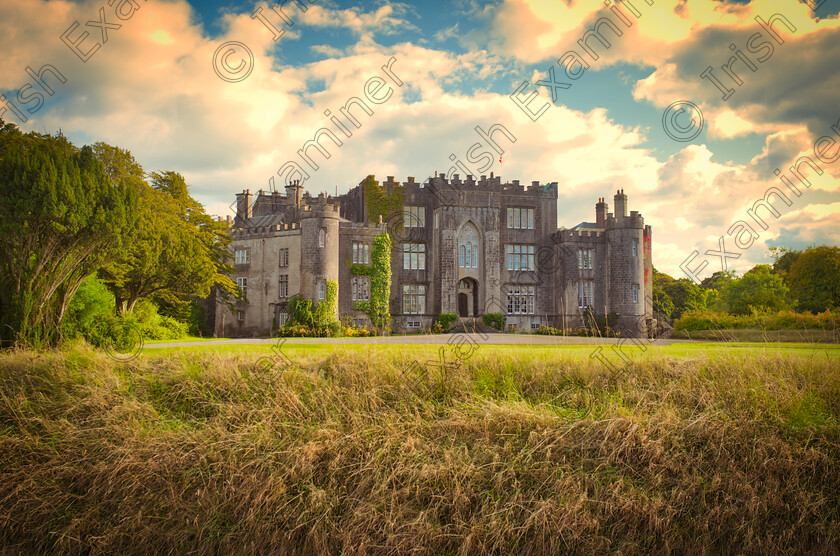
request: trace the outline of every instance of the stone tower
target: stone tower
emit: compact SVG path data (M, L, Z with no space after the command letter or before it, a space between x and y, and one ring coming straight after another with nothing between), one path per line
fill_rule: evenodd
M340 218L338 205L327 203L324 197L320 196L317 204L307 206L300 212L301 240L301 267L300 271L301 281L301 295L306 298L314 300L317 304L322 298L327 281L339 281L339 230Z
M605 223L607 255L609 262L609 284L606 290L609 297L608 305L611 312L618 314L617 330L621 331L622 336L635 337L645 337L647 333L645 307L645 261L644 220L637 211L631 211L629 217L626 213L627 197L622 190L618 190L614 198L615 215L608 214Z

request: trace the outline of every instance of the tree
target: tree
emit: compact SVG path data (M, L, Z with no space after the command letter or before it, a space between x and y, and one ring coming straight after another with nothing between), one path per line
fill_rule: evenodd
M782 247L771 247L770 252L774 258L774 262L772 266L772 270L774 274L778 274L785 280L792 266L798 259L802 253L802 251L792 250Z
M102 164L89 146L78 149L62 136L52 136L33 133L23 134L13 125L0 121L0 337L4 344L15 343L37 347L55 345L61 338L61 323L69 303L82 281L114 256L122 238L134 223L136 199L131 190L109 181Z
M750 314L753 309L775 311L790 309L789 290L780 276L773 274L769 265L757 265L745 274L742 278L732 281L725 290L726 301L730 313L738 315Z
M162 309L162 313L185 320L189 315L191 297L209 295L211 287L216 286L224 298L229 298L237 289L227 274L232 272L229 253L230 237L224 224L214 221L188 193L188 187L183 177L175 172L156 172L149 175L151 185L145 182L143 169L130 152L98 142L96 152L106 169L111 180L132 189L139 199L138 221L127 237L126 247L117 259L101 269L99 273L116 297L116 310L122 314L131 313L139 299L153 299Z
M658 286L661 290L671 301L673 305L671 316L674 319L678 319L685 311L701 310L705 308L705 292L697 285L692 281L686 278L675 279L664 273L654 272L654 289ZM667 310L667 302L663 301L662 310Z
M827 309L840 307L840 248L823 245L804 250L791 266L787 277L787 281L793 294L799 299L798 308L814 312L821 312Z

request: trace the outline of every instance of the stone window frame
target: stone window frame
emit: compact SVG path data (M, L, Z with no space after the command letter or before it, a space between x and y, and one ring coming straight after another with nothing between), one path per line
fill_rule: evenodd
M535 314L536 288L534 285L508 284L505 289L507 300L507 314L512 315L531 315Z
M535 209L530 207L507 207L506 216L506 225L508 229L524 229L531 230L535 229Z
M425 270L426 268L425 261L426 263L426 247L425 243L403 243L403 270Z
M362 264L369 265L371 264L370 253L370 244L365 242L353 241L352 244L352 260L353 264Z
M352 276L351 285L352 301L370 301L370 276Z
M284 268L289 266L289 248L279 248L279 266Z
M318 247L321 248L325 248L327 231L326 228L322 227L319 229L318 238Z
M578 309L584 309L587 307L594 306L594 280L578 280Z
M586 269L590 270L593 269L593 264L592 262L594 249L590 248L578 248L578 269Z
M531 244L506 244L506 267L508 271L533 271L535 268L535 245ZM523 261L525 264L523 268Z
M469 241L468 241L459 245L459 268L478 268L478 245L474 245Z
M426 294L427 290L425 284L403 284L402 289L402 304L403 314L418 315L423 315L426 311Z
M633 303L638 303L639 301L639 297L640 289L639 284L635 283L633 284L632 285L632 291Z
M246 265L250 263L250 248L240 247L234 249L234 265ZM245 260L240 260L240 253L244 255L241 257Z
M425 206L407 205L403 207L403 228L425 228L426 224L425 211Z
M325 300L326 294L326 280L322 279L318 281L318 297L319 301Z
M289 275L284 274L279 276L279 283L278 298L289 298Z
M243 298L247 299L247 295L248 279L247 277L236 277L237 286L242 290Z

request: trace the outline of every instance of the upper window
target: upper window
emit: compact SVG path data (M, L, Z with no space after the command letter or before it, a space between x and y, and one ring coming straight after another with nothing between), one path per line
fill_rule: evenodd
M425 227L425 207L421 206L405 206L403 209L403 226L407 228L412 227Z
M593 249L578 249L578 269L592 269Z
M404 269L419 270L425 270L425 244L411 243L403 243L404 263Z
M352 262L355 264L370 264L370 245L365 243L357 242L352 242Z
M534 209L530 208L507 208L507 228L516 229L534 229Z
M279 267L289 267L289 248L281 248L279 251Z
M506 247L506 254L507 270L534 270L534 257L535 247L531 245L508 244Z
M319 232L318 241L318 245L320 248L324 248L326 243L326 229L324 228L320 228Z
M459 246L459 267L464 268L478 268L478 245L474 245L470 242L465 242Z
M638 256L638 239L634 239L633 241L632 248L632 256L634 257Z
M247 264L249 261L249 249L235 249L235 264L239 265L240 264Z

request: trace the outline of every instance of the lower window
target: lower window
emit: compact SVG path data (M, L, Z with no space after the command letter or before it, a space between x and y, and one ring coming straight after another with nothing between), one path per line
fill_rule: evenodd
M535 286L513 285L507 286L507 314L534 314L535 300Z

